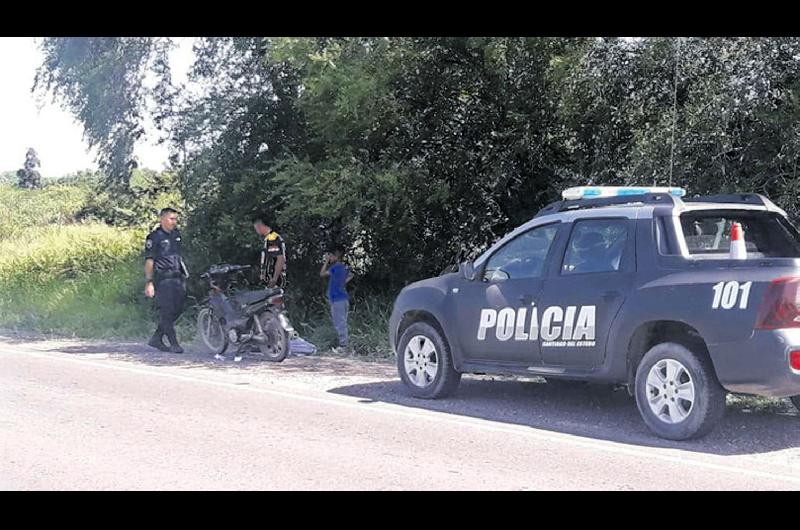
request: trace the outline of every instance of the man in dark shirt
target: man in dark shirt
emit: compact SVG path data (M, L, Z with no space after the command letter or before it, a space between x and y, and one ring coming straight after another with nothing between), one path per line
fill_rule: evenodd
M284 287L286 282L286 252L284 240L277 232L272 229L271 223L264 216L258 216L253 221L254 230L263 238L263 247L260 259L260 280L268 283L268 287L272 288L276 287Z
M184 353L177 340L174 324L182 311L186 295L185 280L189 275L181 256L181 236L177 226L178 212L171 208L163 208L160 213L160 226L147 236L145 244L145 297L155 298L159 313L158 327L147 344L164 352ZM165 346L163 342L164 334L169 339L170 347Z

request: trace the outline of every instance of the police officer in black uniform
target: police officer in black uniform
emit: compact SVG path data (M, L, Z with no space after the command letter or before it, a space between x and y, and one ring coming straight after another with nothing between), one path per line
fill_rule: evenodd
M147 236L145 244L145 297L155 298L159 313L158 328L147 344L157 349L174 353L184 353L177 340L174 323L182 312L186 295L185 281L189 274L181 257L181 233L176 227L179 212L171 208L163 208L160 213L160 226ZM167 336L170 346L163 345L163 335Z
M260 258L260 280L267 282L269 288L280 287L285 287L286 281L286 253L284 240L276 231L272 230L271 223L263 216L258 216L253 221L254 230L263 238L263 247Z

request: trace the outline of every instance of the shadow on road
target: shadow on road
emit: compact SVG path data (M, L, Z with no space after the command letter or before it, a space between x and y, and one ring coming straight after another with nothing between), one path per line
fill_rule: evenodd
M546 383L542 380L527 381L483 376L479 378L465 377L455 395L443 400L425 400L408 397L399 380L339 387L331 390L332 393L361 398L362 402L381 402L516 425L589 438L652 447L669 448L720 455L741 455L765 453L800 447L800 416L788 400L768 400L769 410L753 408L756 400L731 395L725 416L715 430L703 439L678 442L661 439L650 433L641 419L634 400L624 388L599 385Z

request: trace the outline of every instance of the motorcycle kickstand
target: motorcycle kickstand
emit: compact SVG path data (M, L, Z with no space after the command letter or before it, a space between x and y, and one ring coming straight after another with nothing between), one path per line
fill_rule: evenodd
M244 356L242 355L247 352L247 347L250 345L247 343L243 343L238 345L236 355L234 356L240 357Z

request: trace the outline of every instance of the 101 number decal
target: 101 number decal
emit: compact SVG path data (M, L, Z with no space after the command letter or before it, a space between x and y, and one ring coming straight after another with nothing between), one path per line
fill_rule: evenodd
M736 281L731 281L727 282L720 282L713 286L714 298L712 304L712 309L731 309L738 304L739 309L746 309L748 304L750 291L753 282L748 282L741 284Z

